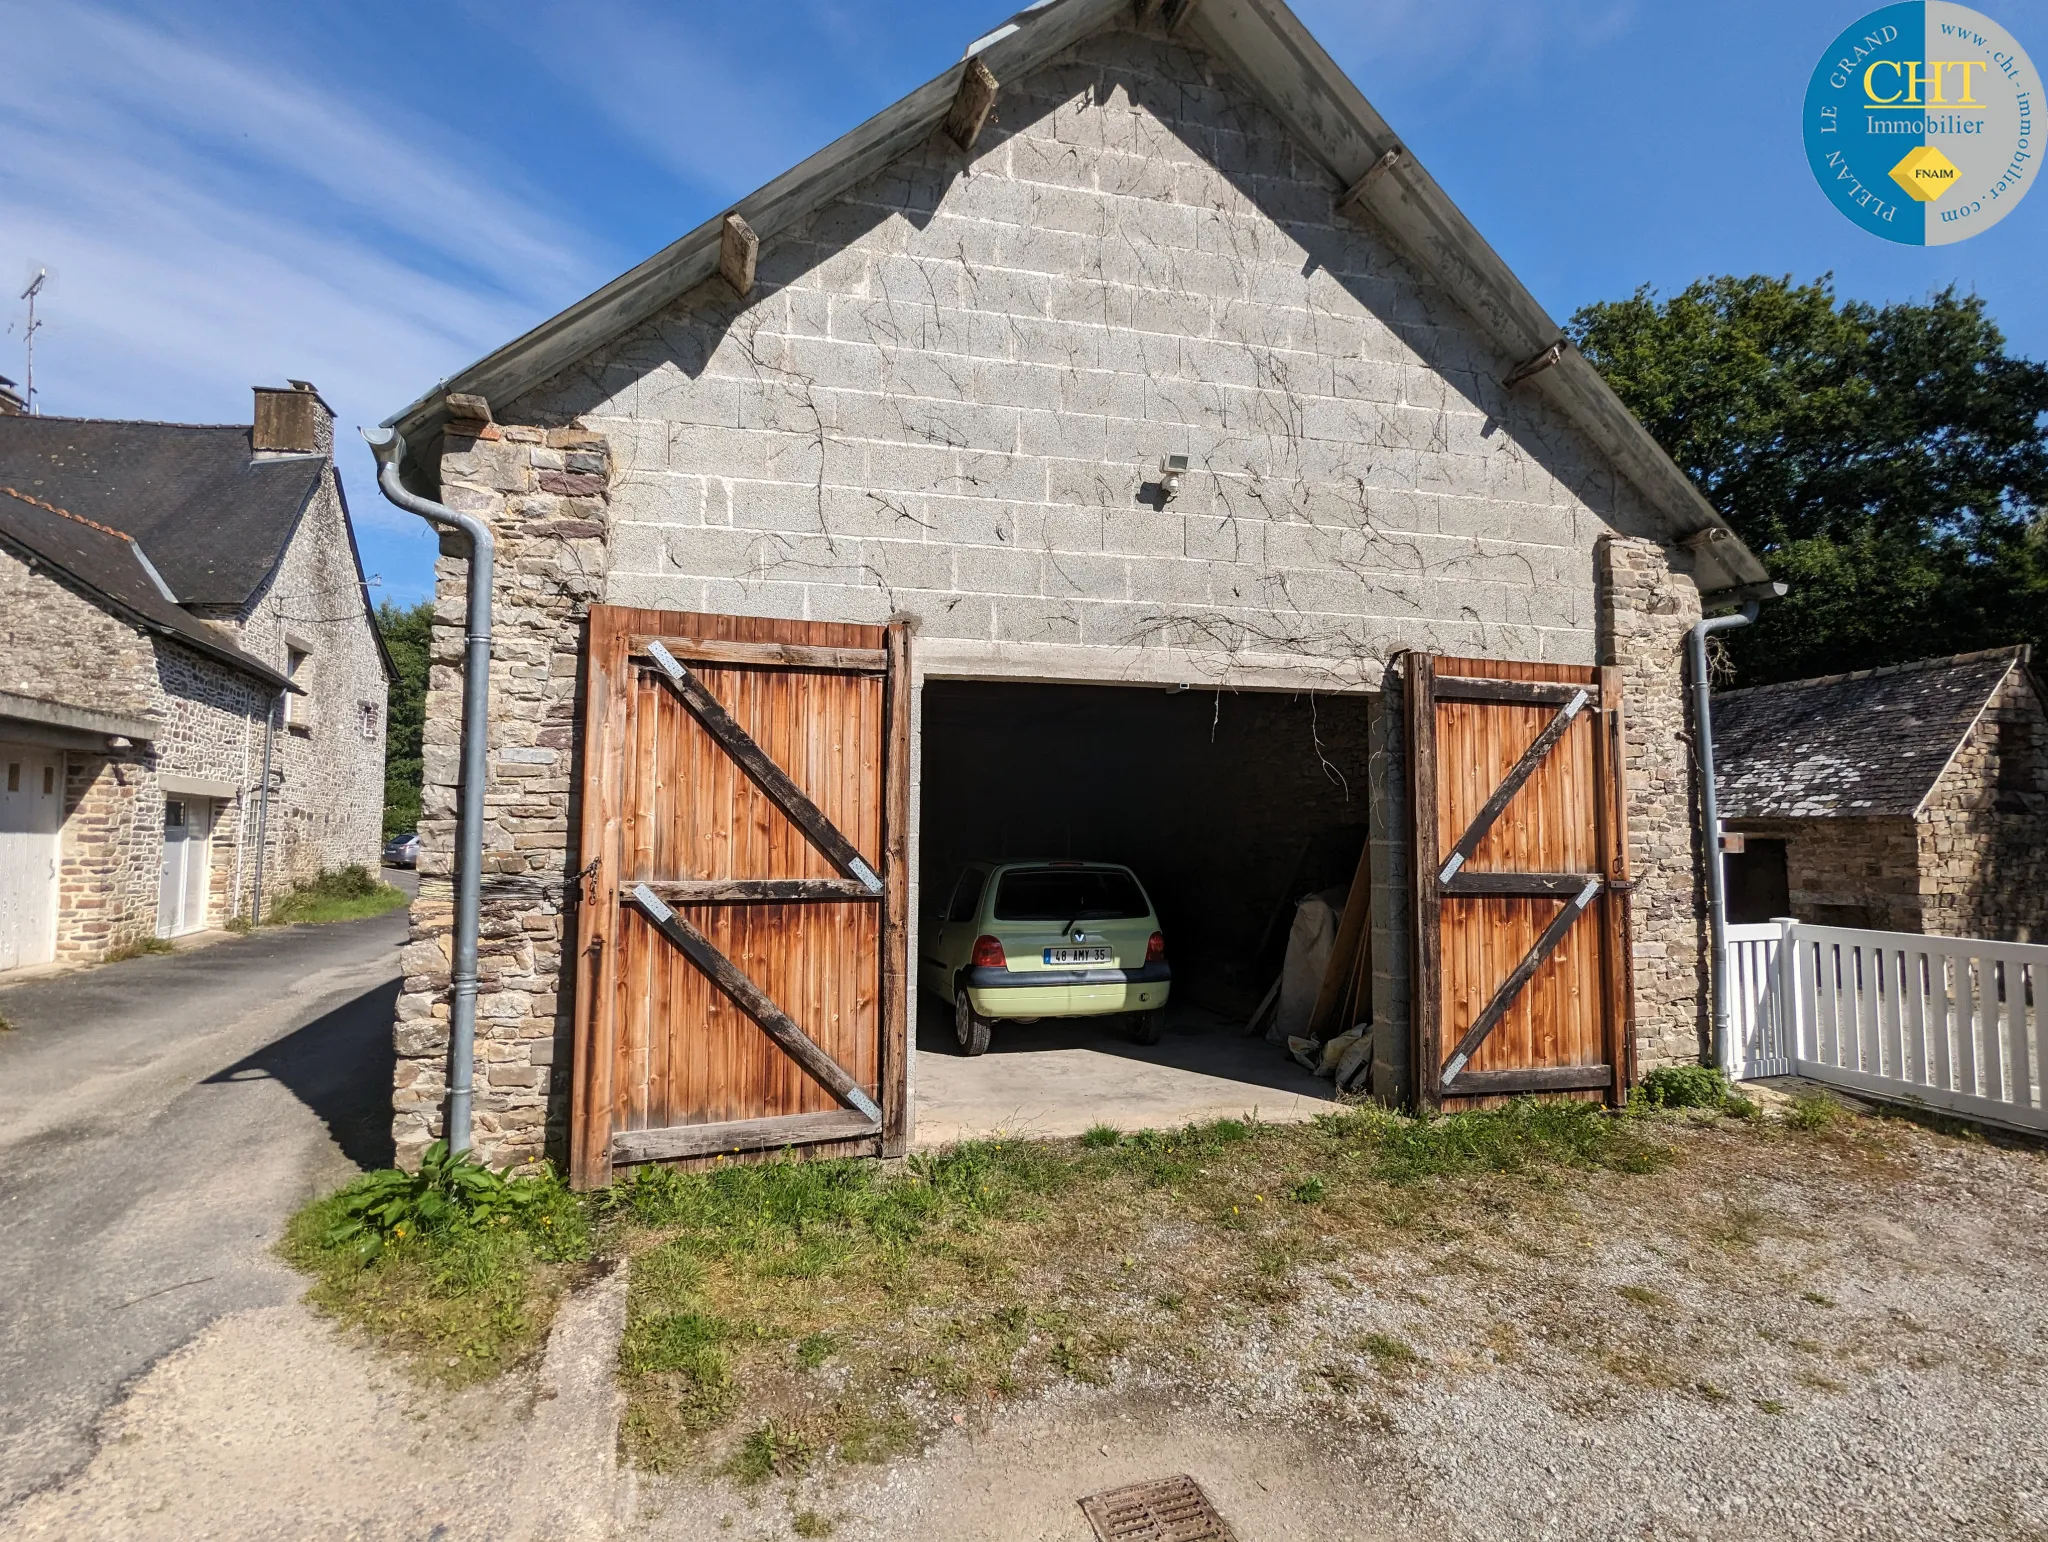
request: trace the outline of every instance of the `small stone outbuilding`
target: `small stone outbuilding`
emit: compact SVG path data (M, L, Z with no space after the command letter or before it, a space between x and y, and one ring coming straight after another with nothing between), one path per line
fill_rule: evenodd
M310 385L256 389L252 423L213 426L0 414L0 970L55 962L92 962L141 939L200 931L251 914L259 888L271 897L326 869L378 861L389 661L378 635L332 455L332 414Z
M1631 1024L1615 1066L1696 1057L1706 1016L1701 880L1681 677L1684 633L1709 608L1760 593L1767 575L1284 4L1050 0L971 44L967 59L809 160L398 414L409 484L493 525L499 544L475 1140L492 1159L563 1152L572 1112L654 1126L646 1079L698 1074L657 1044L622 1049L616 1108L579 1016L574 980L607 980L619 935L589 921L634 901L607 853L618 827L587 805L614 679L592 636L633 654L632 629L696 629L705 659L890 670L886 700L903 715L903 848L888 869L880 976L860 989L896 1012L910 948L969 851L1139 853L1176 937L1202 936L1218 994L1263 985L1245 951L1319 833L1367 828L1375 1092L1414 1097L1413 997L1439 989L1417 910L1438 878L1415 870L1405 689L1426 657L1517 676L1460 699L1534 703L1508 762L1550 714L1595 697L1616 738L1571 740L1626 792L1599 820L1626 849L1584 889L1617 919L1599 988ZM395 1140L408 1158L442 1129L464 575L457 559L442 563L427 722L422 884L399 1010ZM899 1027L884 1047L880 1150L903 1138L916 1067ZM1546 916L1584 885L1577 872L1545 875ZM620 1011L659 1013L667 995L618 986ZM1445 991L1453 1029L1486 1002ZM963 779L1008 777L999 799Z
M1714 699L1718 791L1724 827L1742 840L1726 858L1731 921L1754 923L1785 915L1818 924L2019 942L2048 941L2048 707L2024 646L1719 693Z

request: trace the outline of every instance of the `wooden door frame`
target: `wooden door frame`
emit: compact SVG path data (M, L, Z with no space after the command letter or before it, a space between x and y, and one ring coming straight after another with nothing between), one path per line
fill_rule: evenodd
M589 790L623 787L635 642L684 635L712 638L749 618L593 604L586 625L581 750L575 773L583 795L573 888L575 961L572 977L573 1059L570 1098L570 1178L576 1189L600 1188L610 1181L614 1164L613 1055L621 987L615 945L625 904L622 812ZM880 1133L862 1116L860 1132L847 1138L827 1128L849 1122L839 1113L746 1121L755 1151L807 1140L806 1154L901 1156L907 1143L909 1030L906 961L908 947L911 659L909 626L896 621L882 627L884 743L878 1005ZM818 649L796 640L730 645L730 659L842 668L850 650ZM739 1125L701 1126L711 1145L699 1151L684 1126L658 1150L643 1139L636 1152L642 1160L686 1159L729 1150Z
M1611 1105L1624 1103L1635 1074L1631 908L1633 888L1628 859L1622 674L1615 666L1597 666L1587 684L1496 679L1465 673L1439 677L1436 655L1409 651L1401 656L1406 696L1412 923L1411 1048L1416 1104L1429 1112L1506 1092L1604 1090ZM1559 1067L1486 1074L1499 1085L1468 1082L1469 1094L1446 1088L1440 910L1446 894L1438 832L1437 703L1444 699L1489 700L1532 705L1558 703L1580 688L1588 691L1594 726L1596 844L1601 862L1598 927L1606 1074L1593 1084L1577 1073L1588 1068ZM1530 890L1555 875L1528 875Z

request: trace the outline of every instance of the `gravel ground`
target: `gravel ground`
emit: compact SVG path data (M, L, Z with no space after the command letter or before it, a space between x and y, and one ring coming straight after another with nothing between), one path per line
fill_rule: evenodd
M1796 1143L1759 1162L1751 1137L1703 1137L1684 1166L1650 1181L1609 1176L1560 1189L1555 1206L1363 1261L1346 1280L1323 1280L1289 1320L1246 1339L1210 1399L1345 1428L1362 1460L1399 1479L1395 1517L1474 1539L2048 1537L2048 1311L2048 1165L2038 1153L1954 1142L1894 1124L1878 1135Z

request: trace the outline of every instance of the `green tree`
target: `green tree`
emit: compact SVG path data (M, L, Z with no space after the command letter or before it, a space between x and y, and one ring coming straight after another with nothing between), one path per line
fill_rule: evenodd
M1836 300L1830 277L1808 284L1760 275L1703 279L1665 300L1646 286L1629 299L1586 306L1568 324L1574 342L1791 593L1766 605L1757 625L1729 635L1738 679L1750 685L2018 642L2048 643L2048 366L2011 354L1979 298L1944 288L1923 301L1883 305Z
M386 837L417 828L421 807L423 723L431 641L432 603L427 601L402 610L387 599L380 604L376 619L397 673L389 692L384 830Z

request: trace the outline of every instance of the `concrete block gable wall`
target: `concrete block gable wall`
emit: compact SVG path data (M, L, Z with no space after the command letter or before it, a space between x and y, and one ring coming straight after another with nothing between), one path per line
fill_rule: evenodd
M1699 599L1633 489L1556 413L1499 385L1513 365L1370 227L1334 213L1335 181L1215 62L1158 34L1111 28L1003 91L975 154L963 157L942 135L761 247L756 290L742 302L717 278L515 403L496 403L501 441L454 440L443 464L444 494L521 538L560 456L545 434L589 429L608 451L604 487L579 490L601 535L577 538L576 580L613 603L841 621L915 617L921 673L1383 692L1372 777L1380 839L1376 1001L1383 1020L1407 1015L1400 738L1389 665L1401 649L1625 666L1629 677L1642 1047L1649 1060L1698 1052L1700 946L1678 656ZM455 718L452 634L429 700L430 845L447 829ZM440 1084L432 1034L417 1034L400 1146L423 1144ZM577 606L532 608L523 592L506 600L541 627L525 669L574 655ZM410 1022L444 1012L445 959L430 925L417 942ZM1158 466L1169 453L1191 459L1178 498L1159 498ZM492 714L508 749L531 731L531 706ZM460 572L451 568L440 590L451 626L460 612ZM554 882L572 869L566 845L542 860ZM1408 1074L1402 1044L1382 1070L1395 1082ZM504 1151L538 1151L531 1124Z

